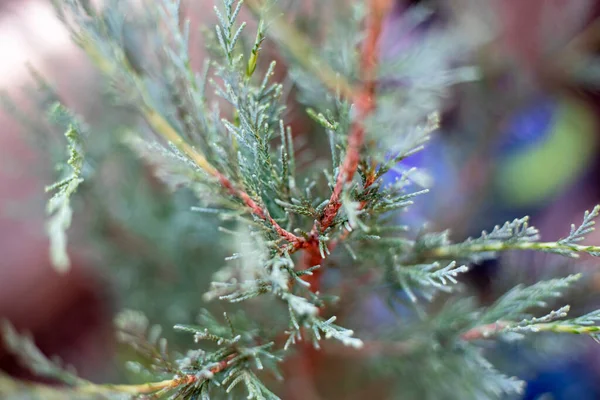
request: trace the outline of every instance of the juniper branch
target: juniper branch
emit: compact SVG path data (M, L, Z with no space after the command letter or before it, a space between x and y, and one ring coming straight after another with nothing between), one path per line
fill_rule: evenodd
M582 335L590 335L597 341L596 337L600 331L600 326L594 325L582 325L574 323L551 322L543 323L539 323L528 325L521 327L519 323L508 321L498 321L498 322L477 327L469 330L461 335L462 340L470 341L490 339L499 334L506 332L518 332L522 333L526 332L535 333L543 332L564 333Z
M213 340L218 350L187 355L174 361L168 356L166 340L142 339L133 347L148 359L156 375L153 382L131 385L99 385L80 380L72 385L80 392L201 398L209 398L211 387L221 384L227 393L238 384L245 384L250 398L274 398L253 371L263 369L259 354L267 360L281 360L264 341L263 334L287 337L283 351L296 341L313 342L312 347L299 348L300 357L295 363L307 365L307 375L313 372L309 361L323 338L334 338L363 356L395 356L418 350L431 350L435 341L441 350L461 350L449 356L470 361L470 369L459 378L498 378L490 393L498 393L514 385L472 350L477 346L465 343L493 337L505 332L544 331L594 334L598 331L596 314L578 320L554 321L564 308L537 319L525 313L530 308L547 306L546 301L558 297L571 278L511 291L484 314L471 303L442 312L430 321L423 319L423 334L404 342L391 339L364 343L350 330L334 324L336 317L319 315L332 296L320 296L320 264L337 243L343 242L356 225L371 230L358 239L379 240L379 247L388 247L368 261L371 266L383 264L386 269L370 269L377 280L387 279L393 291L403 287L413 301L439 290L450 291L458 274L465 272L467 267L430 262L420 263L421 258L445 259L462 258L472 261L484 253L511 250L538 250L576 257L580 251L600 256L600 247L576 244L591 230L599 209L585 216L582 225L559 242L538 242L537 230L528 227L523 218L476 239L453 245L444 234L423 234L415 241L391 235L402 234L397 226L384 228L385 213L405 207L418 192L406 194L402 185L380 188L381 176L421 145L385 160L383 154L365 154L366 125L376 111L386 111L386 93L378 93L376 74L381 71L378 46L384 17L392 5L392 0L369 0L359 66L360 82L355 86L337 72L317 56L311 43L271 7L262 9L267 0L245 0L252 11L263 15L247 65L241 65L245 55L237 57L243 25L232 29L242 1L224 0L226 18L217 11L222 26L216 32L228 62L215 75L223 79L223 85L217 84L217 93L230 102L236 117L215 123L221 116L217 108L209 118L204 97L196 88L188 57L165 57L188 69L180 76L165 69L165 80L185 78L167 90L172 97L167 108L179 105L177 92L189 90L199 97L172 124L154 95L143 71L128 56L118 40L109 35L111 53L99 41L80 39L80 44L106 75L126 78L128 92L135 94L140 113L154 132L172 145L172 151L194 177L186 182L199 192L207 187L221 198L222 205L231 206L236 215L226 217L250 228L235 235L238 242L249 239L228 261L243 259L239 267L220 270L218 283L209 294L231 302L245 301L266 293L285 304L289 312L289 330L281 334L257 327L236 333L231 321L215 330L178 325L176 329L191 330L197 339ZM328 130L341 134L348 143L343 144L330 132L334 177L327 176L331 192L317 199L310 191L315 181L308 181L304 189L294 184L291 134L284 129L279 85L266 89L270 68L261 90L255 90L253 75L264 34L262 22L266 16L271 37L323 86L340 97L340 123L318 111L312 114ZM271 142L278 123L281 127L281 163L273 162ZM304 216L315 222L310 232L291 233L297 220ZM298 250L306 250L298 265L288 254ZM466 392L484 393L465 380ZM354 120L348 118L347 104L355 105ZM213 146L210 140L223 133L224 140ZM420 375L428 377L428 386L439 381L427 374ZM228 210L214 210L224 219ZM443 367L439 360L422 360ZM200 115L202 123L194 122L193 114ZM437 116L428 126L437 127ZM363 184L355 184L357 172ZM175 12L180 2L175 2L171 11ZM338 146L346 149L342 158ZM410 121L422 120L424 113ZM286 221L286 230L278 224ZM178 50L167 45L167 51ZM440 358L449 355L440 351Z
M73 391L82 395L119 393L133 395L149 395L176 390L181 387L196 384L203 379L207 379L213 375L224 371L230 366L229 362L236 356L231 354L231 356L207 369L206 374L190 374L169 379L157 382L151 382L139 384L97 384L90 382L72 387Z
M148 383L127 385L127 384L120 385L104 384L89 384L77 387L77 390L82 393L99 393L114 392L125 393L134 395L151 394L164 390L170 390L175 389L181 386L195 383L198 378L194 375L187 375L182 377L165 380L158 382L154 382ZM211 372L216 373L220 371L226 367L224 366L220 369L215 367Z
M250 210L254 215L270 224L278 235L295 246L302 241L299 237L281 227L269 214L267 210L263 208L249 195L243 190L235 186L231 180L212 165L201 151L188 143L177 131L153 106L148 92L143 84L137 71L124 58L122 67L127 68L134 78L136 89L140 97L141 104L139 108L143 116L152 129L193 161L198 167L208 175L216 179L231 195L240 199ZM90 40L78 40L79 44L92 60L97 67L107 76L112 76L119 67L113 62L102 55Z
M367 23L367 36L363 44L361 53L362 57L361 71L363 83L363 87L353 98L357 108L357 116L351 127L348 139L348 146L345 158L340 169L333 192L319 222L320 231L325 231L333 222L342 204L340 198L344 185L352 181L360 160L360 153L365 134L364 119L375 109L376 84L374 78L378 64L378 51L377 47L384 17L391 5L388 0L371 0L369 4L370 13Z
M530 250L554 253L568 256L574 258L578 258L580 253L586 253L595 256L600 255L600 246L594 246L571 244L565 244L558 242L490 242L488 243L462 243L439 247L430 250L426 252L426 257L441 259L447 259L460 258L467 254L516 250Z
M467 257L481 253L492 253L501 251L520 250L531 250L552 253L574 258L578 258L582 252L595 257L600 256L600 246L577 244L585 239L585 235L594 231L595 219L600 212L600 206L596 206L592 211L586 211L582 222L579 227L572 225L570 233L567 237L554 242L539 242L539 232L535 227L529 226L529 218L516 219L501 226L496 226L491 233L483 232L480 238L474 239L470 238L461 243L453 244L446 243L430 248L425 247L423 254L417 254L417 257L448 259Z
M140 106L140 110L144 118L153 129L156 132L196 163L196 165L209 175L213 176L217 176L218 172L209 162L201 152L186 142L172 125L153 107L148 94L141 84L139 77L132 67L128 66L134 77L136 77L136 87L139 92L142 102ZM117 69L119 67L105 57L88 41L84 40L78 42L82 48L94 63L99 70L107 76L112 76ZM128 63L124 59L123 63Z

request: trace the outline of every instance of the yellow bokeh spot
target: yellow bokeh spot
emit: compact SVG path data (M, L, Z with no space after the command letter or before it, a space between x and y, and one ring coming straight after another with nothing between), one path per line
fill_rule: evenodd
M532 206L551 196L555 195L567 185L573 182L586 168L595 152L597 142L595 132L596 125L591 109L580 102L569 100L563 102L558 109L551 132L546 139L531 150L506 157L497 168L496 182L497 192L504 204L521 207Z

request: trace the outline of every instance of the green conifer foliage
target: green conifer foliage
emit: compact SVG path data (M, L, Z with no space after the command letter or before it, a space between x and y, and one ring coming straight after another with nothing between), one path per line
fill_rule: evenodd
M531 250L573 258L600 255L600 247L580 244L593 229L600 207L593 208L565 238L544 242L526 217L505 223L464 242L452 243L448 232L431 232L403 224L399 215L428 192L412 184L411 170L392 184L384 185L381 177L398 163L427 148L427 139L438 128L442 94L453 84L474 77L463 68L438 71L420 67L419 55L390 63L379 59L378 42L391 1L341 2L323 38L313 37L288 19L294 2L217 0L215 6L216 26L205 34L208 56L199 72L192 68L190 34L197 28L184 18L179 0L142 1L142 9L125 0L108 0L100 9L83 0L55 0L58 15L104 77L112 102L136 116L111 125L105 141L93 124L87 125L55 96L47 106L58 125L64 127L69 158L48 205L52 261L60 272L68 272L67 239L73 214L71 200L88 199L77 206L96 219L96 230L123 233L117 242L101 244L127 306L145 311L122 310L114 321L118 340L134 350L121 383L88 382L59 362L44 356L27 335L16 332L8 321L1 326L6 346L32 371L65 387L18 383L0 375L0 392L5 396L27 393L32 398L122 399L133 398L196 399L289 399L289 382L306 382L319 388L324 398L349 398L348 392L383 390L388 398L456 399L495 399L520 393L524 383L501 372L489 356L492 345L506 340L534 340L537 336L579 334L598 340L600 312L572 316L561 298L587 276L564 272L563 276L513 288L491 304L479 305L461 278L472 264L503 252ZM371 294L379 295L383 286L393 310L399 302L410 312L399 312L386 323L365 323L359 303ZM427 86L389 89L377 85L378 79L400 69L411 74L435 74ZM302 107L310 140L302 143L302 135L294 135L286 119L286 108L291 102ZM112 179L112 189L102 172L108 158L119 173L141 180L135 189ZM306 370L306 364L324 354L338 358L339 371ZM269 56L275 47L287 68L283 82L274 79L282 74ZM157 189L139 177L150 169L168 190ZM258 22L252 32L240 18L246 7ZM111 203L101 195L107 187L121 199ZM442 58L449 49L433 46L433 56ZM180 275L177 285L159 277ZM129 238L129 255L118 249ZM325 159L321 147L330 148Z

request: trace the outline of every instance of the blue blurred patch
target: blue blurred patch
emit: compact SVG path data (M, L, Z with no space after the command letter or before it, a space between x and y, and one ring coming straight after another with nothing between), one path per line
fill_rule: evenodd
M526 107L520 110L509 119L506 127L501 137L497 150L497 154L502 155L508 155L529 150L542 142L552 130L556 113L559 107L559 103L555 100L550 98L541 98L531 103Z
M537 376L527 382L526 390L523 396L523 400L530 400L539 399L543 396L551 396L550 398L554 400L594 400L600 398L600 393L597 386L594 383L597 379L584 362L572 362L567 362L552 364L545 368L539 370Z

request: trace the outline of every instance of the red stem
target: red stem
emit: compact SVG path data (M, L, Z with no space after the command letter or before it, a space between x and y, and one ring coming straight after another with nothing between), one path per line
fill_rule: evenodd
M367 36L363 44L361 55L361 66L363 86L355 95L353 99L358 111L358 115L352 124L348 138L348 145L345 158L342 163L335 186L328 203L323 212L321 219L315 223L311 232L311 237L307 240L294 242L294 250L306 248L308 253L305 258L304 269L321 264L322 259L319 249L318 234L331 226L342 205L340 197L345 184L352 181L360 160L360 153L364 140L365 135L364 120L375 108L375 99L376 89L375 78L378 61L378 43L382 28L383 19L391 4L390 0L370 0L370 13L367 20ZM313 276L306 276L306 281L311 283L311 290L316 291L319 287L319 278L322 271L318 270L313 272ZM365 189L375 182L374 175L370 173L365 184ZM360 208L364 207L367 202L362 202Z
M314 225L309 239L294 243L294 251L302 248L306 250L302 262L304 270L317 265L321 265L323 260L319 247L319 233L324 231L331 226L342 205L340 197L345 184L351 182L360 162L360 153L365 137L364 119L375 109L375 95L376 87L374 78L378 61L378 44L383 18L390 4L390 0L370 0L370 14L367 21L367 36L362 48L361 66L363 86L355 95L353 100L358 110L358 114L350 129L346 154L341 166L334 189L319 221ZM303 366L300 375L307 387L314 387L314 378L316 367L319 363L321 355L311 346L303 348L298 357ZM317 269L310 275L306 275L302 278L310 284L310 290L316 294L320 289L322 269ZM374 180L371 174L364 185L370 186Z
M480 326L473 328L466 332L461 335L461 339L467 341L471 341L485 339L489 338L492 335L506 328L509 324L506 322L501 321L497 321L497 322L485 325Z
M375 81L376 71L379 59L378 44L382 28L383 19L390 5L390 0L370 0L370 14L367 21L367 36L363 44L361 55L361 67L363 86L353 99L358 111L356 119L352 124L348 138L348 145L346 155L339 172L336 183L328 204L325 208L319 224L321 232L331 226L341 207L340 197L345 184L351 182L358 167L360 159L360 151L363 144L365 135L364 120L375 108L375 98L376 86Z
M223 186L230 194L239 198L249 207L253 214L254 214L261 219L270 223L278 234L280 236L295 246L293 247L301 247L304 239L297 237L297 236L281 227L269 214L267 210L262 209L248 194L242 190L235 187L231 181L224 175L216 170L215 176Z

